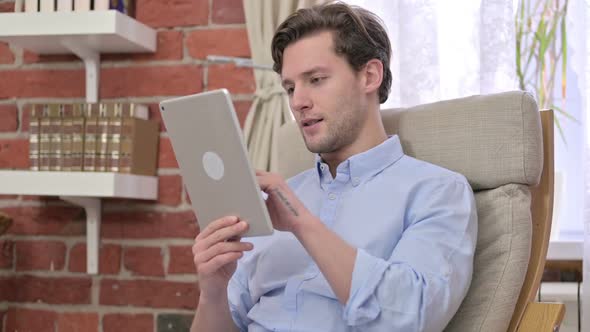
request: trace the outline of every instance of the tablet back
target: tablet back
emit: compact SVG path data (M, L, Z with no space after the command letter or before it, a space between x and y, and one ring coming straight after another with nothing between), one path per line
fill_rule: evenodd
M249 223L249 230L244 236L258 236L272 234L272 225L254 173L249 163L244 142L228 91L224 89L166 100L160 103L160 111L172 144L185 186L189 194L201 231L214 220L227 215L236 215Z

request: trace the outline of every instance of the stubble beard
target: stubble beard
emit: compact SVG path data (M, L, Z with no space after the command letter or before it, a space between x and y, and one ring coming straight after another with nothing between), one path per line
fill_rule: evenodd
M324 118L323 125L326 125L326 132L323 138L321 136L317 142L310 142L307 137L303 135L306 146L309 151L313 153L331 153L350 145L356 140L359 134L363 119L362 116L361 111L357 109L350 109L349 111L334 118L328 119Z

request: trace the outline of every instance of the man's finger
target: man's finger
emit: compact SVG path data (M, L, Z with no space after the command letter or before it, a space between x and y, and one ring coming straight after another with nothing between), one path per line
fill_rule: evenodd
M263 175L257 175L257 181L260 187L263 191L267 192L268 190L272 185L273 181L272 177L269 176L265 174Z
M229 252L224 254L217 256L206 263L199 265L197 269L197 273L206 275L212 273L216 271L220 268L227 264L235 262L242 257L243 253L241 252Z
M211 247L199 255L199 261L204 263L209 261L215 257L226 253L233 252L238 252L249 251L253 249L252 243L246 242L220 242Z
M230 239L238 237L242 235L248 231L248 225L245 221L241 221L237 223L220 229L219 229L213 233L208 236L201 239L201 248L206 249L220 242L224 242Z
M206 238L215 232L221 229L232 225L238 222L238 217L234 216L227 216L216 220L212 222L201 232L197 236L195 240L197 241Z

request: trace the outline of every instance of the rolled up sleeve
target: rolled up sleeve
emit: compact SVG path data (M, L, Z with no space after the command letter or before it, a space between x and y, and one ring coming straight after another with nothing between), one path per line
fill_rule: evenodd
M373 255L362 249L357 249L356 258L349 297L343 312L343 318L349 326L354 326L363 331L381 331L385 325L391 331L440 331L447 325L467 293L471 280L475 247L477 236L477 220L476 209L472 191L466 181L456 180L452 181L436 181L420 187L410 195L412 199L408 202L407 226L388 260Z
M229 281L227 290L229 307L232 318L234 322L240 331L247 331L251 321L247 316L249 311L253 305L249 291L244 280L241 280L240 270L237 270Z
M380 307L374 296L374 291L380 284L384 273L390 265L385 261L372 256L362 249L357 249L356 259L352 277L351 290L350 296L344 311L344 317L348 324L352 326L365 323L375 319L380 313Z

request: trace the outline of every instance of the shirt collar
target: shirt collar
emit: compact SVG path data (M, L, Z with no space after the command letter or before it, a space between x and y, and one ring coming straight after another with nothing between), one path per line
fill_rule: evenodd
M382 143L366 151L352 156L340 164L337 168L336 180L352 180L353 186L357 185L364 182L395 162L401 158L404 154L398 135L393 135ZM327 163L323 162L319 154L316 154L315 160L316 162L316 168L321 183L331 182L332 180Z

